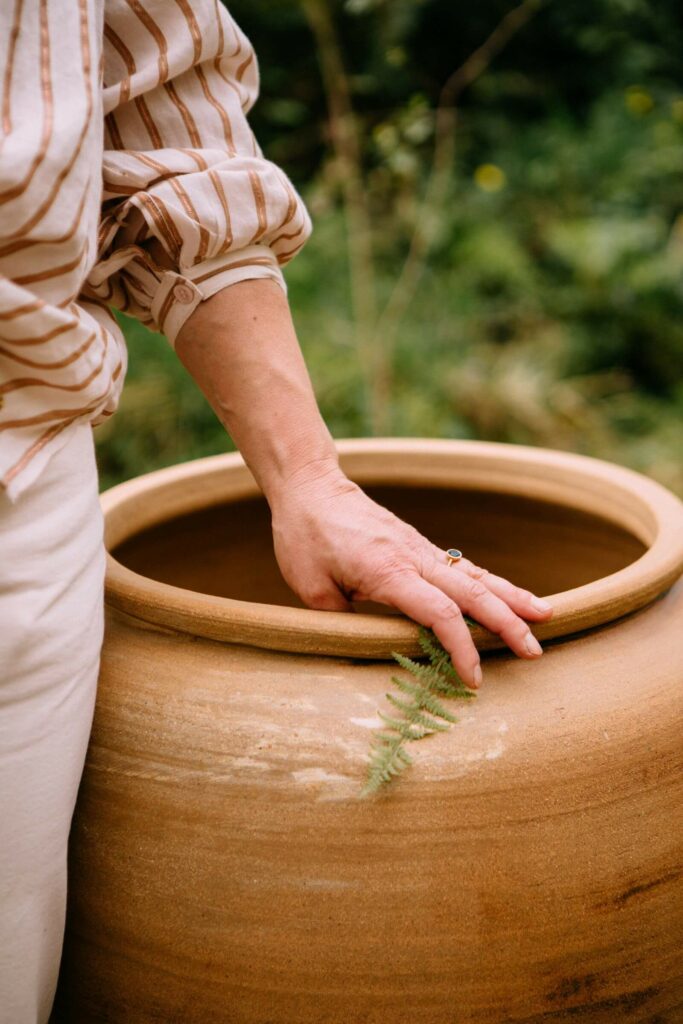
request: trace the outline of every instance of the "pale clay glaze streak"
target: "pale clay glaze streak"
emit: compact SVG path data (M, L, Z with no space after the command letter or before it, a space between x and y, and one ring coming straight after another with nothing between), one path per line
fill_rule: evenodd
M478 489L555 502L603 517L637 536L648 548L644 555L626 568L586 585L548 597L556 611L551 622L533 628L540 640L560 637L610 621L641 608L666 590L683 571L683 504L662 486L635 472L591 458L563 452L485 442L402 439L363 439L338 442L342 466L351 478L362 483ZM145 622L198 636L275 650L387 659L393 650L409 654L417 653L417 629L411 621L393 616L336 613L247 602L201 594L154 581L129 570L108 554L107 604ZM113 488L101 497L106 520L105 541L108 551L147 527L212 505L254 497L260 493L239 453L211 457L151 473ZM503 646L499 638L482 629L474 629L475 642L482 651Z

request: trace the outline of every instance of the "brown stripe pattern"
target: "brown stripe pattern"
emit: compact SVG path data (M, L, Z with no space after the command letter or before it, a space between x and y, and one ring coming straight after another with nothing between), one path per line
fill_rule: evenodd
M196 305L223 288L248 278L269 277L285 287L280 268L302 247L311 229L303 202L281 170L263 157L245 118L258 93L258 68L252 47L219 0L8 0L0 6L0 483L13 501L38 475L76 420L98 423L114 413L125 374L126 347L111 306L166 334L171 343ZM166 255L162 266L150 255L158 242Z

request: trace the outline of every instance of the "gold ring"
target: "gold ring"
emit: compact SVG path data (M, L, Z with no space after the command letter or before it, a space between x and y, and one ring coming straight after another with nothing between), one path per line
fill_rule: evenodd
M449 566L452 565L462 559L463 555L459 549L451 548L446 551Z

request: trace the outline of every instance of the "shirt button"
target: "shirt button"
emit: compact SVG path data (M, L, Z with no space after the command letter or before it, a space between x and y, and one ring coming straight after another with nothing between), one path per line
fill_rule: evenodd
M173 296L180 304L189 304L193 302L195 297L192 289L186 285L178 284L173 288Z

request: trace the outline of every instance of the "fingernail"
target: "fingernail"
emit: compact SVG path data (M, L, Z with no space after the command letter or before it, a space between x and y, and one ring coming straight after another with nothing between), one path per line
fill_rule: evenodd
M480 665L477 665L473 672L472 680L472 684L474 688L479 688L482 682L482 671Z
M538 656L543 653L540 645L531 632L527 632L525 639L525 645L526 649L531 656Z
M552 605L548 602L540 598L534 597L531 601L531 605L535 610L540 612L545 613L552 610Z

